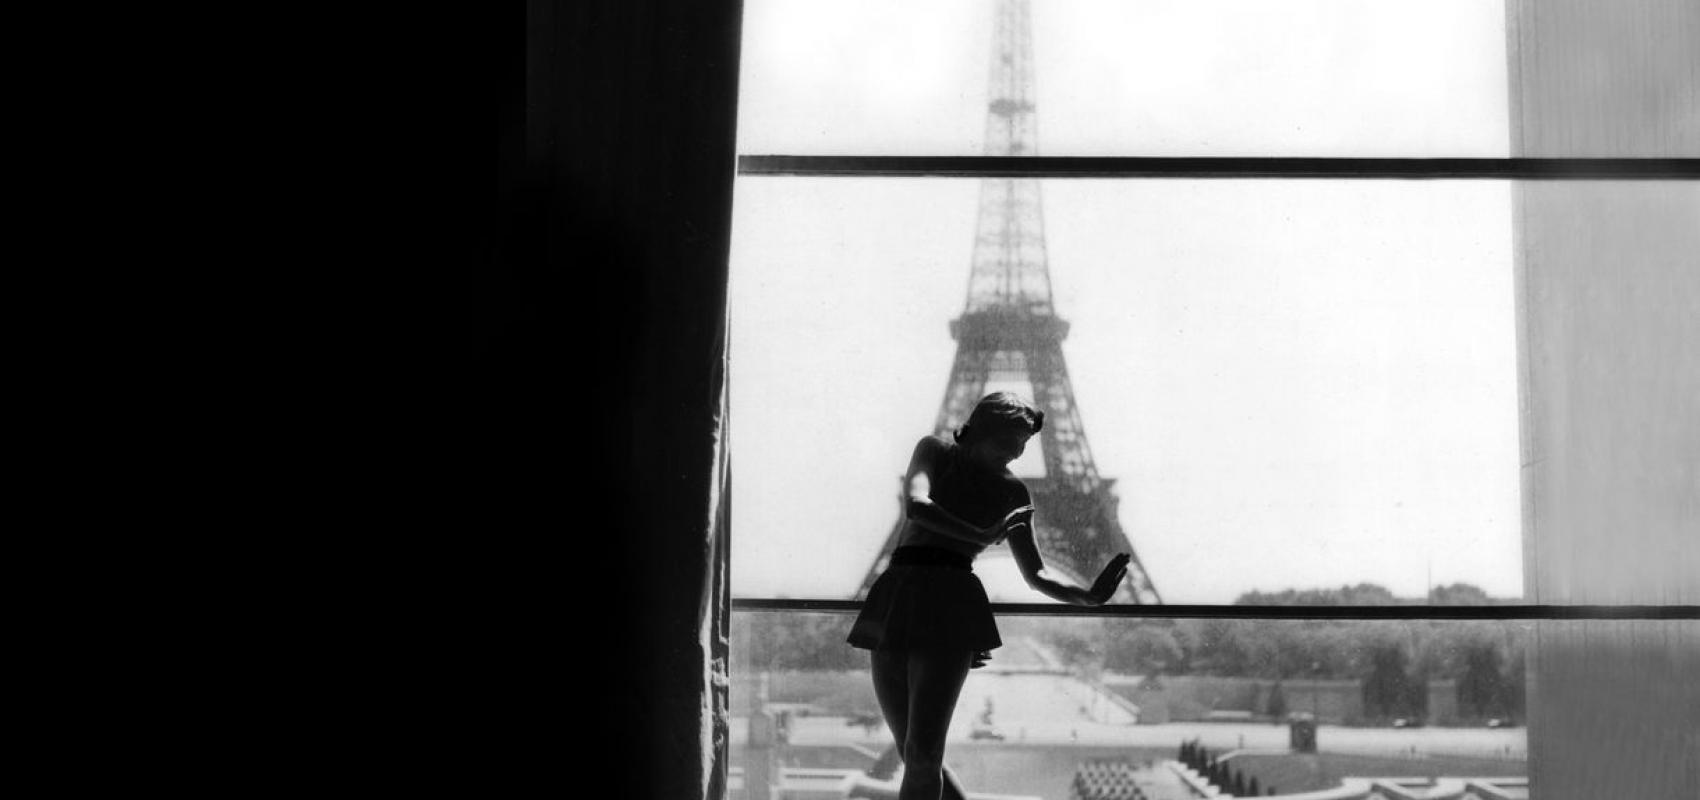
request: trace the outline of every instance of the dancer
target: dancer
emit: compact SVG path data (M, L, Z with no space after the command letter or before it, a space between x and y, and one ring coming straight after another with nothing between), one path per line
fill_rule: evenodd
M1044 414L1012 393L998 392L983 397L951 442L930 435L918 441L905 476L905 522L886 569L872 586L847 639L852 646L870 650L874 691L905 767L899 800L964 800L963 788L943 767L945 738L957 699L970 669L982 666L1001 642L984 588L972 572L972 561L981 551L1007 539L1027 584L1049 597L1075 605L1102 605L1110 598L1125 575L1130 555L1115 555L1088 590L1047 576L1032 533L1033 506L1028 489L1007 467L1024 452L1027 441L1042 429Z

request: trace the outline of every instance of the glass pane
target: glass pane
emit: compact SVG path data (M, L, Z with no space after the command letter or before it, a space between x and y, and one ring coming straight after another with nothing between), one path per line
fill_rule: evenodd
M747 178L737 183L730 293L732 325L733 591L738 596L851 598L873 573L899 518L899 480L915 442L950 416L953 364L968 347L953 339L950 326L966 314L1027 313L1067 323L1057 336L999 345L980 391L1006 387L1034 398L1036 352L1059 353L1067 375L1044 379L1077 414L1078 441L1038 437L1012 469L1033 487L1045 526L1047 480L1096 481L1111 499L1094 529L1119 528L1163 602L1492 602L1520 598L1522 582L1510 187L1502 182L1082 180L1027 181ZM1026 586L1002 544L982 554L974 567L995 601L1049 602ZM1064 428L1059 410L1046 430Z
M1429 785L1438 778L1491 785L1518 797L1528 773L1525 721L1525 648L1532 640L1533 622L1158 620L1006 617L998 621L1004 644L984 667L971 671L954 710L945 761L970 793L1063 800L1136 786L1149 798L1191 797L1186 784L1207 780L1240 796L1316 791L1383 776L1405 776ZM850 615L767 612L733 614L731 755L733 797L756 797L761 778L790 791L824 787L876 797L898 777L887 751L892 742L873 692L868 653L844 645ZM1207 764L1213 757L1226 767L1212 776Z
M1052 155L1451 157L1506 157L1509 145L1506 40L1502 4L1464 0L1282 0L1050 0L1040 3L946 0L825 3L803 0L746 1L741 59L739 148L742 153L901 155L1003 155L1013 129L1031 152Z

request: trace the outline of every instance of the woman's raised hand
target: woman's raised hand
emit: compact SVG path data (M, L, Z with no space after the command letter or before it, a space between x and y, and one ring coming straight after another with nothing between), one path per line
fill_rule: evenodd
M989 531L992 535L992 543L996 544L1002 541L1015 529L1024 525L1031 526L1031 518L1035 510L1034 506L1030 504L1016 508L1009 512L997 523L992 526Z
M1090 605L1101 605L1108 601L1115 592L1121 581L1125 577L1131 554L1121 553L1112 558L1100 574L1089 591Z

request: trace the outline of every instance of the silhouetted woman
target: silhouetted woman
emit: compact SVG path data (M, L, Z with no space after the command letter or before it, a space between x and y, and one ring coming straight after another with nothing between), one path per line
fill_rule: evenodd
M850 645L870 650L875 693L905 766L899 800L962 799L962 789L943 769L945 739L956 703L970 668L982 666L1001 642L984 588L971 571L973 558L1006 537L1027 584L1051 598L1077 605L1101 605L1109 599L1126 573L1128 554L1116 555L1087 590L1048 577L1033 537L1031 497L1025 485L1007 469L1043 425L1044 413L1009 392L997 392L983 397L951 442L930 435L918 441L905 476L905 522L887 568L873 584L848 638Z

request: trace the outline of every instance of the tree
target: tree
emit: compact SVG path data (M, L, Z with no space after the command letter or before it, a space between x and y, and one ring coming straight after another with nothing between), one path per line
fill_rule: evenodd
M1152 624L1139 624L1111 638L1104 656L1105 668L1116 671L1150 675L1162 673L1183 663L1184 655L1182 648L1174 632L1169 626Z
M1105 640L1111 638L1105 635L1105 620L1089 619L1054 619L1037 633L1039 638L1052 648L1060 658L1073 669L1090 672L1101 668L1104 663Z
M845 641L854 619L846 615L775 613L745 614L746 624L734 625L731 645L735 671L752 670L842 670L859 668L864 663Z
M1266 700L1265 709L1266 714L1277 721L1286 717L1288 710L1288 705L1283 686L1279 680L1271 688L1269 695Z
M1377 584L1361 583L1354 586L1343 586L1341 592L1341 605L1395 605L1400 604L1400 600L1393 595L1391 591Z
M1396 641L1383 638L1378 641L1370 641L1365 645L1369 670L1363 681L1363 702L1365 714L1370 717L1394 717L1408 714L1411 682L1406 670L1408 657L1403 646Z
M1506 681L1502 684L1503 698L1503 705L1511 720L1520 721L1525 718L1526 691L1525 687L1526 673L1525 652L1520 645L1512 654L1506 670Z
M1465 583L1456 583L1448 585L1434 587L1430 594L1430 603L1434 605L1487 605L1495 602L1485 591L1473 585Z
M1266 592L1253 591L1244 593L1236 599L1235 604L1254 605L1293 605L1316 606L1359 605L1396 605L1402 602L1387 589L1377 584L1362 583L1355 585L1343 585L1337 589L1306 589L1302 590L1288 589L1277 592Z
M1467 716L1480 718L1505 716L1505 677L1500 650L1494 643L1478 641L1469 644L1463 654L1463 668L1458 680L1458 698L1461 712Z
M1257 662L1257 641L1259 637L1254 620L1212 619L1185 619L1176 624L1176 633L1184 640L1187 651L1186 660L1192 672L1199 674L1230 676L1246 676L1255 674Z

